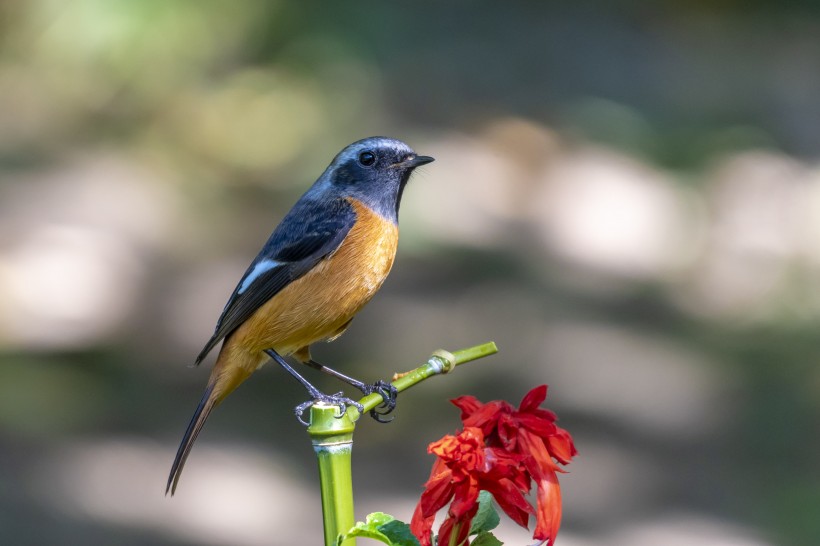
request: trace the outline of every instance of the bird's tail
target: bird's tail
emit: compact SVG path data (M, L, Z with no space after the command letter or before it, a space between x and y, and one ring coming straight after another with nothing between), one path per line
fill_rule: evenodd
M210 413L217 404L216 399L212 396L214 391L215 384L209 384L205 391L187 428L176 454L168 480L166 490L166 496L170 490L171 495L174 495L183 468L194 443Z
M223 359L220 355L201 399L186 430L175 457L167 482L166 493L174 494L182 471L193 445L212 410L229 394L250 375L251 371L239 366L232 366L223 364Z

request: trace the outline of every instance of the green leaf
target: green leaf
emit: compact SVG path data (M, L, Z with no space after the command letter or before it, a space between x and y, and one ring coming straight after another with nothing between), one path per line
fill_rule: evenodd
M371 525L377 527L388 523L395 520L394 516L381 512L375 512L366 516L366 521L365 525Z
M470 535L478 534L482 531L489 531L497 527L500 522L500 518L496 510L492 501L492 497L490 493L482 490L479 495L478 499L479 507L477 512L471 524Z
M493 534L488 532L482 531L477 536L470 546L503 546L503 543L496 538Z
M340 535L337 541L337 545L342 544L346 539L363 537L377 540L390 546L420 546L418 540L411 533L408 525L395 519L393 516L380 512L376 512L367 516L365 522L358 522L349 532L344 535Z
M420 546L420 543L410 530L410 525L395 519L380 526L378 531L380 531L391 540L391 544L395 546Z
M340 535L337 540L337 546L351 538L361 537L370 538L392 546L395 546L389 537L380 531L381 526L389 523L395 519L391 516L381 512L376 512L367 516L365 522L359 522L349 531L344 535Z

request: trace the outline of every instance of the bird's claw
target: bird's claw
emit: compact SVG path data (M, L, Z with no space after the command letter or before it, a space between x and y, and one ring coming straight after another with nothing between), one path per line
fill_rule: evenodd
M296 417L299 422L305 426L309 426L311 424L302 418L303 412L313 405L315 401L313 400L309 400L298 405L294 408L294 412Z
M363 391L365 395L376 393L382 397L383 401L380 405L370 411L370 416L379 423L386 423L391 422L394 418L385 419L382 417L389 414L395 409L398 392L396 388L391 384L382 380L380 380L372 384L366 385Z
M372 384L362 385L361 390L365 396L376 393L382 397L384 402L369 412L370 416L379 423L389 423L393 418L386 419L383 417L389 414L395 409L398 391L391 383L380 380ZM355 407L361 415L365 412L363 405L349 398L345 397L343 392L339 392L332 395L318 393L314 398L300 404L293 409L298 421L307 427L311 424L302 417L305 411L318 402L336 406L340 409L337 418L341 418L346 412L349 406Z
M345 397L343 392L339 392L332 395L321 394L312 399L302 403L294 408L295 415L299 422L306 426L311 424L304 420L302 416L305 411L316 403L321 402L330 405L336 405L339 409L339 413L335 418L340 418L345 415L348 406L355 406L361 415L364 411L363 405L349 398Z

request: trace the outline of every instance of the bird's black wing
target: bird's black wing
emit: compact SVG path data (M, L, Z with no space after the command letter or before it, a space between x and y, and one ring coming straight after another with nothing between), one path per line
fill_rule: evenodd
M196 364L200 363L215 346L248 319L258 309L286 286L309 271L322 259L337 249L355 223L356 214L351 204L347 200L315 201L302 199L298 202L275 230L260 253L247 270L230 297L217 323L214 333L196 359Z

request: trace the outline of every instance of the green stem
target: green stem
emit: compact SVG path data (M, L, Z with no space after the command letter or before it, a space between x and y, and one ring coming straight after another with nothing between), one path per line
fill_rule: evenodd
M316 403L311 407L310 420L311 424L308 429L318 461L324 526L324 540L326 546L336 546L338 535L351 529L355 523L352 489L351 454L352 448L352 435L356 425L348 414L341 415L338 406ZM355 538L344 541L343 546L355 546Z
M441 350L435 351L426 363L394 380L392 384L399 393L434 375L449 373L457 366L472 361L492 355L499 351L494 341L451 352ZM366 413L383 403L381 395L375 393L358 400L363 406ZM358 417L358 409L351 407L347 412L352 414L355 421Z
M448 541L448 546L459 546L456 541L461 529L462 523L458 523L453 526L451 534Z
M316 402L311 408L309 432L318 459L323 513L325 546L335 546L339 535L348 531L355 525L353 503L351 465L352 438L356 422L361 415L356 407L349 407L342 416L338 407ZM394 380L392 384L399 392L403 391L434 375L449 373L458 365L494 354L498 351L494 342L484 344L452 352L436 350L426 363ZM371 394L360 400L365 412L372 410L384 402L380 394ZM351 538L343 542L341 546L355 546L355 539Z

